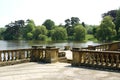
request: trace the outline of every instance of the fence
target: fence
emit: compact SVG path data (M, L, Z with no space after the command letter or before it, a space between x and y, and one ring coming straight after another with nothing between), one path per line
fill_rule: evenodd
M72 65L75 66L87 66L97 68L101 68L116 69L120 69L120 52L114 51L101 51L87 50L78 50L74 49L72 50L73 54L73 58Z

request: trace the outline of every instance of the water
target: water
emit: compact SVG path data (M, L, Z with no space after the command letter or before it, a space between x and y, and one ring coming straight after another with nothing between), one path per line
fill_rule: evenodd
M20 40L16 41L18 40L14 41L15 40L10 41L0 40L0 50L16 49L22 49L27 48L31 48L31 46L35 45L39 45L44 47L49 46L55 46L61 49L64 49L64 46L79 47L77 48L86 47L89 45L97 45L100 43L95 43L91 41L85 42L74 42L70 41L58 42L51 42L37 41L28 41L22 40L18 41Z

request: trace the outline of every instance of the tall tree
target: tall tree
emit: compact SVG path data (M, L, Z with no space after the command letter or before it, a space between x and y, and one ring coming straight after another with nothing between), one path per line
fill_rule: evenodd
M71 19L66 19L65 22L65 27L67 31L68 36L71 36L69 37L73 36L74 32L74 27L78 25L79 25L79 23L80 19L77 17L71 17Z
M40 35L39 37L40 33L42 35L47 35L48 30L47 30L45 26L37 26L35 30L34 31L34 38L35 40L39 40L40 39Z
M49 30L53 29L53 28L55 25L54 21L50 20L52 19L48 19L41 25L43 25Z
M74 26L79 24L80 19L77 17L71 17L71 25Z
M6 27L6 31L3 33L5 41L6 40L15 40L13 39L17 40L21 38L21 33L23 32L21 32L23 27L25 26L24 20L17 20L19 21L12 22L5 26Z
M115 20L116 30L118 36L118 32L120 28L120 8L118 11L117 9L117 14Z
M61 27L57 27L53 30L52 35L52 40L66 40L67 38L67 32L65 28Z
M103 13L102 15L103 19L105 16L111 16L113 18L113 22L115 22L117 14L117 10L111 10L106 13Z
M86 31L84 27L81 25L79 25L75 27L74 30L74 39L78 41L82 41L85 40Z
M116 35L115 26L116 25L112 22L112 18L110 16L106 16L106 18L105 16L101 23L99 27L98 26L96 36L98 40L103 41L111 41L112 37Z

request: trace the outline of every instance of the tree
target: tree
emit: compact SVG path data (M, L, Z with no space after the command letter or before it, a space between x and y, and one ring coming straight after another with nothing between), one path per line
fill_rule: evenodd
M106 16L106 18L105 16L101 23L99 27L98 26L96 36L98 40L103 41L111 41L114 35L115 36L116 35L115 26L116 25L112 22L112 18L110 16Z
M3 33L5 30L5 28L0 28L0 39L3 39Z
M29 32L28 31L26 39L28 40L32 40L33 38L33 33Z
M41 25L43 25L47 28L46 29L50 30L53 29L53 28L55 25L54 21L53 21L49 19L48 19Z
M47 31L48 32L45 26L37 26L35 30L34 31L34 38L35 40L39 40L39 36L40 34L45 35L47 35Z
M85 40L86 31L84 27L81 25L79 25L75 27L74 30L74 39L78 41L82 41Z
M111 10L106 13L103 13L102 15L103 19L105 16L110 16L114 19L112 19L114 23L115 22L117 14L117 10Z
M33 33L36 27L33 20L28 19L26 22L27 23L25 27L23 29L23 38L29 40L30 38L30 41L32 37L29 36L33 36Z
M118 36L118 32L120 28L120 8L118 11L117 9L117 14L115 20L116 30Z
M80 19L77 17L71 17L71 19L66 19L65 22L65 27L67 31L68 36L71 37L73 36L74 32L74 27L78 25L79 25L79 23Z
M16 40L21 39L22 29L25 25L25 24L24 20L17 20L19 21L12 22L5 26L6 28L5 32L3 34L5 40Z
M79 24L80 19L77 17L71 17L71 25L74 26Z
M65 28L61 27L59 27L55 28L52 32L52 38L51 36L52 40L66 40L67 38L67 32Z

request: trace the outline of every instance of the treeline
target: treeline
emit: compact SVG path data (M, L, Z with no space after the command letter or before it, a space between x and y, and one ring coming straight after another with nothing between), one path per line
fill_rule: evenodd
M101 25L88 25L83 22L80 22L80 19L77 17L71 17L70 19L66 19L65 21L65 25L59 24L61 25L55 25L55 22L50 19L45 20L42 25L39 26L35 25L34 21L30 19L26 20L27 21L21 20L17 20L19 21L12 22L6 25L5 28L1 28L0 31L0 39L7 40L39 40L43 41L52 40L56 41L57 40L67 40L84 41L85 39L87 34L90 34L95 36L93 37L100 41L106 41L120 40L120 9L117 10L112 10L107 12L102 15L103 19L100 24Z
M43 41L50 40L69 40L67 39L81 41L85 39L86 31L85 27L84 27L83 23L80 23L80 21L78 17L71 17L70 19L66 19L65 21L65 25L55 25L55 22L50 19L47 19L42 25L38 26L35 25L34 21L29 19L25 21L24 20L20 20L13 22L12 22L7 25L6 25L4 29L1 29L0 34L1 32L1 39L8 40L24 40L22 39L27 40L39 40Z

